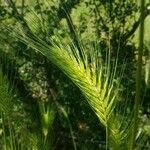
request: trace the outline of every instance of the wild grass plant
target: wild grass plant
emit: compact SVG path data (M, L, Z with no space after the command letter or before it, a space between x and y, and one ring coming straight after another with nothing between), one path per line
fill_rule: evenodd
M44 56L61 70L80 90L86 99L89 105L99 120L100 126L105 129L105 149L119 150L123 150L144 149L143 145L146 141L146 130L139 131L139 120L138 118L141 101L141 90L142 56L144 30L143 32L144 19L142 19L140 28L140 35L138 56L138 60L136 79L136 94L134 105L132 108L128 108L131 103L125 103L121 99L121 85L122 77L124 72L125 62L122 68L118 72L118 65L117 67L118 59L118 54L112 62L111 55L111 50L109 47L106 52L106 56L105 61L102 57L101 49L99 46L97 41L91 46L89 51L82 43L82 41L77 35L76 38L78 44L77 46L73 39L68 37L67 43L62 36L58 35L53 36L49 38L44 39L39 36L35 34L37 26L34 27L35 33L33 33L31 29L26 27L27 24L21 23L21 29L13 29L13 32L11 36L17 38L22 42L30 47L35 51L40 53ZM44 146L46 140L54 120L54 113L52 108L48 104L44 105L39 103L39 109L41 120L42 130L42 136L38 137L35 135L31 135L31 144L31 148L35 149L40 149L39 142L39 138L42 142L43 146ZM143 18L144 6L144 0L141 0L141 18ZM63 108L57 104L66 118L68 117ZM31 22L31 18L30 17L20 21ZM74 149L77 149L75 143L74 138L72 138ZM69 125L71 134L73 136L71 125ZM68 119L68 124L71 124L69 120ZM53 148L47 147L48 150ZM1 103L6 107L5 103ZM8 100L12 100L9 97ZM32 23L32 28L34 25ZM39 22L41 21L39 18ZM7 97L8 95L3 97ZM5 136L5 132L3 135ZM32 146L35 145L34 148ZM119 47L118 52L119 54Z

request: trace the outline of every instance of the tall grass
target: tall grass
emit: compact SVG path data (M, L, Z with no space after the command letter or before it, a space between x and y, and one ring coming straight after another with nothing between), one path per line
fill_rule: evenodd
M141 102L141 87L142 71L142 58L143 54L144 42L144 18L145 4L145 0L141 0L141 21L139 35L139 40L138 57L137 65L136 80L136 89L134 109L134 117L133 124L132 141L132 145L131 149L134 149L135 142L136 138L136 136L138 129L139 120L138 118L139 110Z
M17 38L21 41L29 46L33 49L41 53L49 60L61 70L67 77L71 79L74 84L79 88L97 117L98 117L100 124L105 130L106 146L106 150L110 149L119 150L131 150L140 148L139 142L144 141L144 137L138 135L138 125L139 121L138 116L140 104L141 90L141 82L142 60L143 38L144 36L143 31L144 20L142 19L141 25L139 45L138 59L136 83L136 95L135 99L134 110L127 113L128 105L129 104L119 103L120 99L120 91L122 72L120 72L120 78L116 77L117 69L117 55L114 64L112 64L111 57L110 48L106 54L106 60L104 61L101 57L101 51L99 51L98 46L91 47L90 52L83 46L82 42L78 37L79 46L76 45L71 38L68 38L68 42L66 43L63 38L58 35L54 36L49 39L43 39L38 36L31 31L31 29L28 33L25 27L19 29L13 29L13 37ZM49 129L53 122L54 117L53 110L48 106L40 105L39 109L41 114L41 119L43 136L44 136L46 140ZM141 16L143 15L144 7L144 0L141 0ZM77 149L75 143L73 138L74 149ZM27 22L31 22L30 18L27 18ZM36 145L38 150L38 142L33 145ZM62 108L62 112L67 116ZM72 130L71 127L70 125L70 130ZM71 123L68 121L69 125Z
M116 65L110 65L110 53L108 56L105 63L99 56L99 52L95 49L91 48L90 54L88 54L85 48L81 44L80 46L81 54L78 49L74 44L70 38L70 43L64 43L62 37L56 36L50 39L48 43L36 36L29 36L25 34L27 33L19 32L22 34L18 34L18 30L15 35L23 42L29 45L34 49L38 51L44 55L61 70L76 84L86 98L90 106L93 110L97 116L101 124L106 130L106 149L110 148L115 150L118 149L129 149L131 143L130 142L131 139L129 137L132 132L133 124L133 116L132 111L130 114L122 113L115 107L118 105L119 93L119 88L121 79L116 80ZM120 105L119 107L125 112L128 106Z
M54 140L53 127L52 129L54 118L55 118L54 109L47 102L46 107L44 102L39 103L38 107L39 113L39 121L40 125L37 126L36 132L34 132L30 133L30 131L27 126L28 126L28 122L24 121L25 117L29 117L29 115L27 116L24 109L23 105L23 101L24 97L19 97L19 96L15 88L15 86L16 86L14 81L10 81L10 79L13 79L13 74L16 78L16 71L14 74L13 70L14 71L12 67L14 64L13 59L10 59L7 54L5 54L4 50L0 50L0 103L0 132L1 130L0 137L0 149L5 150L22 150L29 149L39 150L43 149L46 150L53 149L54 145ZM3 47L1 40L0 43L1 47ZM30 114L30 117L32 115L34 114ZM29 120L32 118L27 118ZM13 51L10 52L13 53Z

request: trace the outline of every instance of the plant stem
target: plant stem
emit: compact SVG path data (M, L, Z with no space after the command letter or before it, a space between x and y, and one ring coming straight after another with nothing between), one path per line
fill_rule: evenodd
M2 124L3 135L2 139L3 137L4 146L4 150L7 150L7 146L6 135L6 131L5 133L6 128L5 130L4 117L3 112L1 112Z
M108 123L106 126L106 150L108 150Z
M22 18L24 15L24 8L25 2L26 1L22 0L22 4L21 13Z
M134 110L133 127L132 135L131 144L131 150L133 150L135 146L136 138L136 134L138 130L138 122L139 124L138 116L139 110L141 99L141 86L142 70L142 57L144 42L144 12L145 0L141 0L141 21L139 35L139 40L138 57L137 65L136 78L136 90L135 99Z

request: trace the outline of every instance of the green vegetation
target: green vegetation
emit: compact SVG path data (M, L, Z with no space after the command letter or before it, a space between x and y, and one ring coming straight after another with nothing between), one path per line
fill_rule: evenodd
M96 0L64 0L60 1L54 0L42 0L30 1L18 0L14 1L10 0L1 0L0 3L0 149L5 150L97 150L101 149L112 150L146 150L150 149L150 87L150 53L149 20L150 10L148 1L141 0L141 3L130 0L121 1L117 0L110 1Z

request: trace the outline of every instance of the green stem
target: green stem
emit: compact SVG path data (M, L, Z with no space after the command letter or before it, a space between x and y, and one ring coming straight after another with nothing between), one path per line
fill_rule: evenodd
M141 21L139 35L139 40L138 57L137 65L136 78L136 91L135 98L134 111L133 126L132 137L131 150L133 150L135 146L136 139L136 135L138 130L138 124L139 122L138 117L139 109L141 101L141 86L142 70L142 55L143 51L144 39L144 12L145 0L141 0Z
M15 141L14 143L13 133L13 130L10 122L8 118L9 133L9 136L10 148L13 150L14 145Z
M55 101L55 103L58 108L58 110L61 110L61 112L64 116L66 119L67 120L70 132L73 144L74 150L77 150L76 141L75 143L74 135L71 123L69 119L68 115L66 111L59 103Z
M26 1L22 0L22 4L21 13L22 18L24 15L24 8L25 2Z
M108 140L108 125L106 125L106 150L108 150L108 145L109 147Z
M5 127L4 118L3 112L1 112L2 121L2 125L3 135L4 149L5 150L7 150L7 145L6 134L5 129L6 131Z

